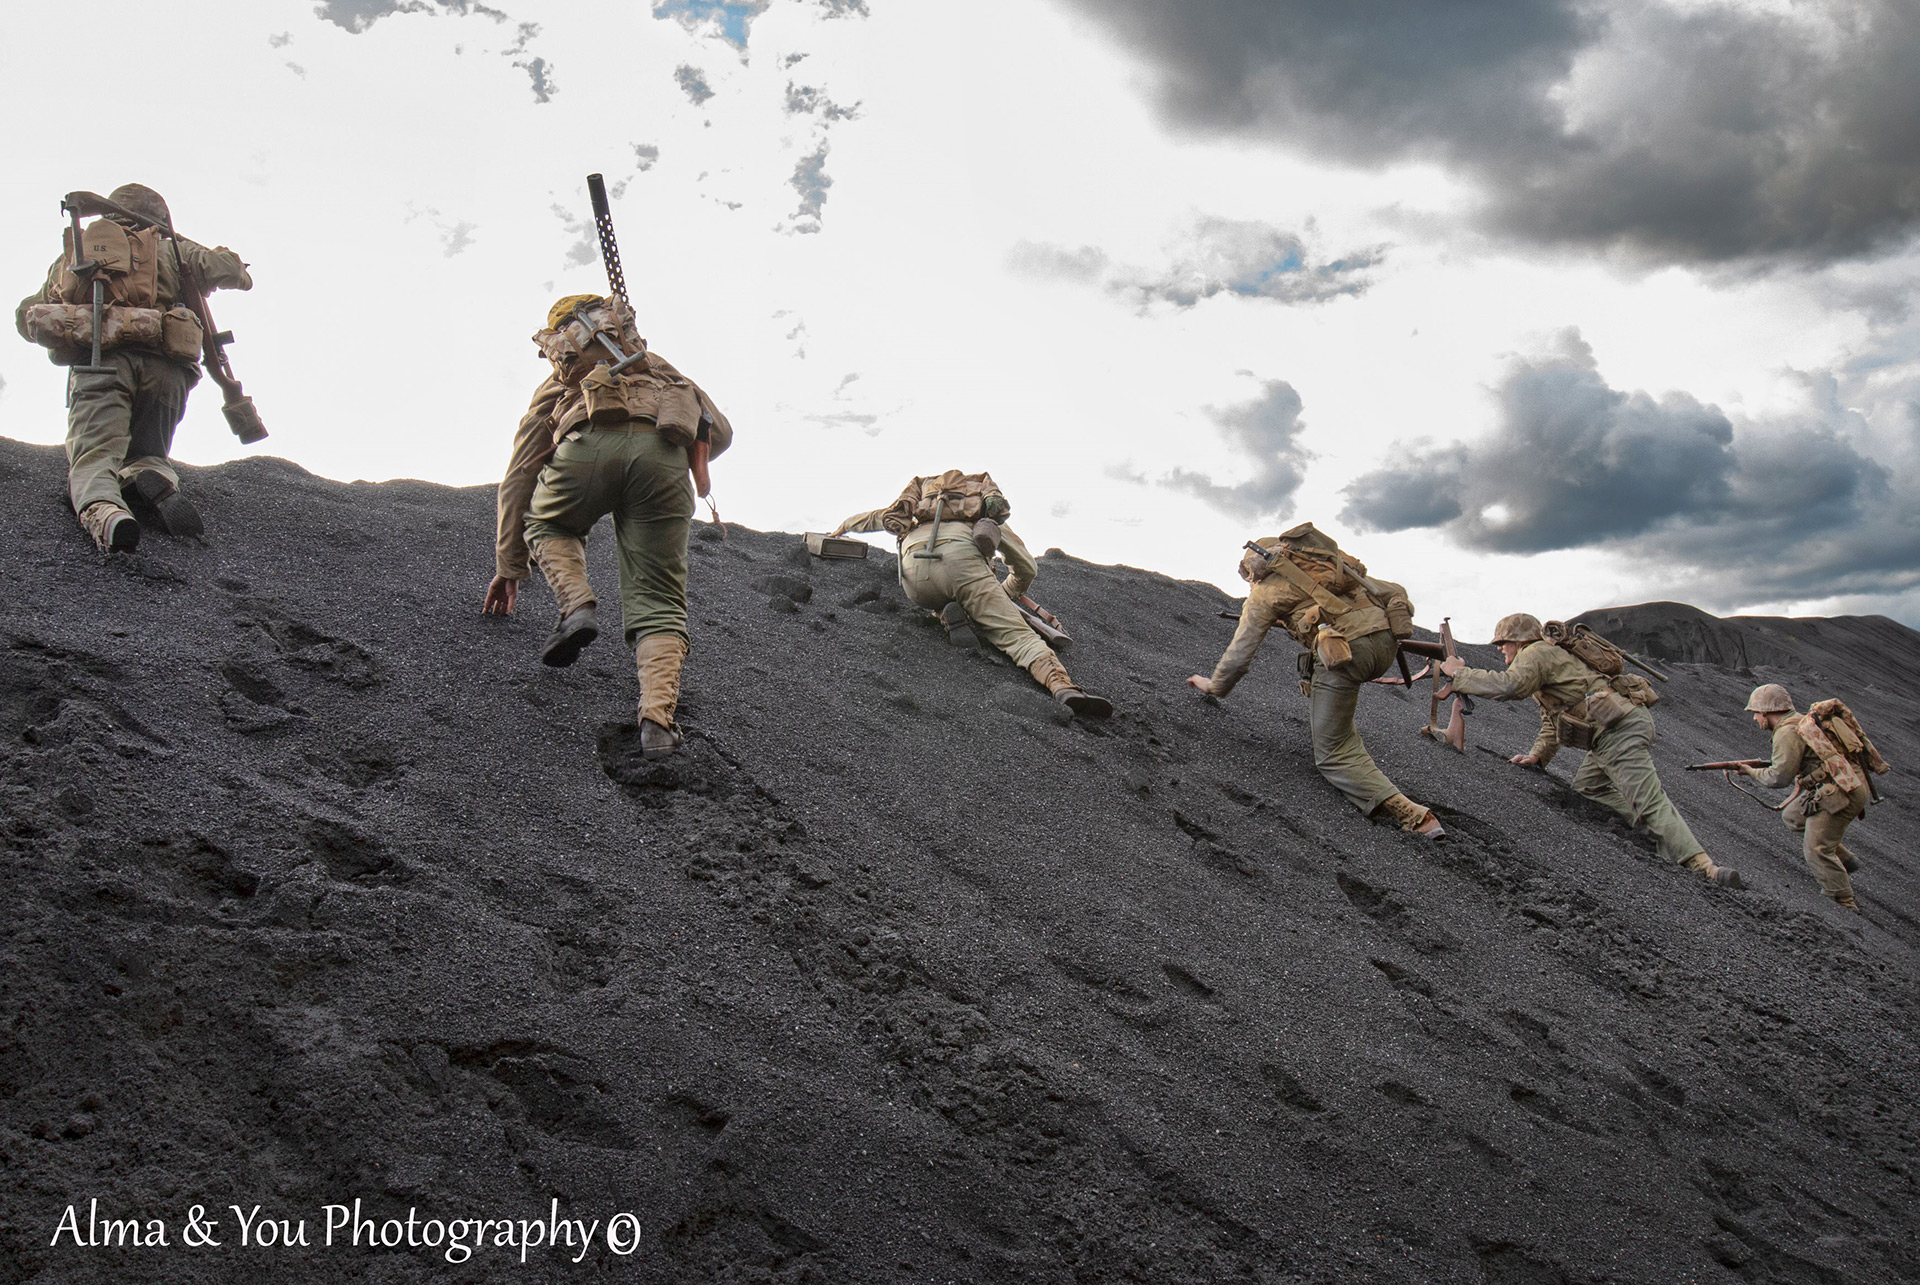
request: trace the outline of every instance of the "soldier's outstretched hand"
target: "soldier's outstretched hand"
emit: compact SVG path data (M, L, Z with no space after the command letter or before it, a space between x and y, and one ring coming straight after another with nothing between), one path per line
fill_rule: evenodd
M483 601L482 614L499 615L509 615L513 614L518 592L518 581L496 575L489 584Z
M1196 674L1189 677L1186 681L1188 685L1205 694L1211 695L1213 691L1213 684L1209 677Z
M1509 762L1516 765L1527 766L1536 766L1540 763L1537 755L1523 753L1509 757Z

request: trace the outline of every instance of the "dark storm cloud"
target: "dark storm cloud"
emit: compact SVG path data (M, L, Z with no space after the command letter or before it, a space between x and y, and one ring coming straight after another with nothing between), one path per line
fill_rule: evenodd
M1820 0L1782 14L1724 5L1676 10L1654 0L1600 6L1569 0L1064 0L1111 30L1157 72L1160 107L1173 122L1201 131L1247 135L1362 166L1430 159L1463 171L1484 188L1486 226L1539 242L1617 246L1655 259L1706 261L1772 257L1818 261L1870 252L1908 235L1920 220L1920 7L1911 0Z
M1311 455L1302 444L1301 398L1290 384L1279 380L1264 381L1260 396L1244 404L1207 410L1226 441L1248 460L1245 480L1227 487L1196 471L1176 467L1159 484L1191 494L1232 516L1249 520L1287 515Z
M1464 445L1401 451L1396 462L1359 478L1348 489L1343 519L1361 528L1389 531L1434 527L1470 550L1524 554L1579 547L1611 548L1644 565L1689 569L1698 594L1725 603L1852 593L1892 593L1920 582L1920 502L1910 470L1898 471L1875 459L1874 430L1863 413L1843 406L1833 376L1809 377L1807 408L1792 418L1735 424L1717 408L1675 392L1658 398L1608 387L1585 344L1570 330L1554 354L1516 362L1499 389L1500 416L1490 436ZM1896 411L1910 392L1895 390L1885 402Z
M1009 266L1023 274L1095 284L1141 307L1160 302L1183 308L1222 294L1292 303L1312 303L1363 292L1370 283L1365 273L1382 260L1378 249L1353 252L1335 260L1316 260L1300 236L1271 225L1209 217L1198 220L1162 264L1149 267L1113 263L1105 251L1091 245L1072 248L1043 243L1019 242L1009 254Z

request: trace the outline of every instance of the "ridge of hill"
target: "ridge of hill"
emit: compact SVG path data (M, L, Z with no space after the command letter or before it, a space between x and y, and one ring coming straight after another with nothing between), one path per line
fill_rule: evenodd
M1225 645L1231 600L1213 587L1047 553L1036 591L1073 629L1072 672L1118 707L1109 724L1074 723L1018 670L946 641L899 593L888 554L841 564L808 559L796 535L696 528L684 755L651 765L637 757L632 659L605 637L567 671L539 666L548 596L533 584L510 622L476 613L491 564L492 489L328 482L271 457L184 471L211 536L101 560L64 507L61 452L0 439L0 530L15 570L0 615L0 853L12 907L0 952L1 1281L861 1281L1876 1282L1920 1277L1920 939L1914 861L1920 721L1900 691L1832 684L1920 658L1920 636L1872 621L1792 622L1799 651L1662 650L1669 617L1708 641L1764 627L1626 607L1607 628L1670 663L1655 757L1682 813L1752 890L1730 893L1676 868L1550 774L1504 763L1532 739L1533 706L1480 703L1465 756L1418 738L1425 693L1364 692L1360 729L1390 777L1440 812L1453 837L1435 846L1363 820L1313 771L1288 642L1276 635L1227 703L1181 686ZM1844 695L1895 765L1884 802L1852 831L1863 915L1826 903L1778 820L1686 761L1766 752L1741 707L1756 675L1782 673L1799 696ZM634 1251L482 1248L459 1264L438 1250L318 1244L325 1205L360 1201L374 1218L633 1219ZM167 1222L168 1248L49 1246L66 1207ZM230 1204L309 1225L309 1247L239 1247ZM223 1218L221 1249L178 1244L191 1205ZM591 543L593 577L612 601L611 539Z

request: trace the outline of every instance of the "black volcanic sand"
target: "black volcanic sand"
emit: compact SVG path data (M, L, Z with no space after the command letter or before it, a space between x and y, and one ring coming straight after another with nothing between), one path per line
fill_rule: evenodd
M955 647L899 594L887 555L848 564L808 560L796 535L697 531L684 757L649 766L636 754L632 660L610 634L563 672L536 663L552 604L537 582L510 623L476 613L491 564L492 489L330 483L269 457L186 473L211 533L203 546L150 537L135 556L100 559L63 505L61 452L0 440L0 528L12 568L0 615L5 887L0 1133L5 1199L0 1279L11 1281L501 1280L822 1281L1883 1282L1920 1277L1920 1058L1916 634L1884 620L1724 623L1672 605L1598 613L1671 660L1657 761L1695 831L1753 887L1729 893L1675 867L1565 786L1574 754L1542 776L1502 761L1530 743L1534 707L1481 705L1465 756L1418 738L1426 698L1369 689L1360 723L1381 765L1452 830L1437 847L1363 820L1313 772L1289 643L1277 634L1228 704L1183 688L1230 636L1217 589L1048 553L1037 589L1078 635L1069 666L1121 711L1108 725L1075 725L1017 669ZM1766 752L1740 705L1755 682L1851 702L1897 768L1853 836L1863 916L1824 901L1778 820L1688 761ZM427 1249L322 1246L323 1205L359 1199L368 1218L605 1219L631 1212L635 1252L484 1249L460 1266ZM66 1207L165 1223L167 1247L49 1246ZM307 1248L240 1246L233 1204L308 1226ZM221 1219L221 1248L179 1244L192 1204ZM615 578L604 532L592 564L611 605Z

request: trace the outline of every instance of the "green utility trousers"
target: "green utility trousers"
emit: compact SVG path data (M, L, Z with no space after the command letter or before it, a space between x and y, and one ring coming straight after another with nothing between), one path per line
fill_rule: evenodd
M1383 629L1351 642L1352 659L1332 668L1315 658L1310 688L1310 729L1315 764L1321 774L1364 814L1371 814L1383 801L1401 792L1376 765L1356 729L1355 716L1360 692L1367 683L1387 672L1393 666L1399 645L1390 632Z
M1803 856L1824 894L1838 901L1854 896L1847 867L1855 863L1851 852L1841 840L1850 823L1864 814L1871 800L1870 791L1864 785L1845 797L1847 807L1837 812L1828 812L1814 802L1815 791L1802 791L1781 811L1782 820L1790 828L1803 834Z
M650 431L632 431L626 424L576 433L562 441L539 477L525 521L527 543L536 550L544 540L567 539L583 543L599 518L611 513L618 545L624 634L629 647L650 634L671 633L687 639L688 542L695 497L686 451Z
M69 373L69 428L65 445L69 464L69 496L76 515L100 500L122 505L121 485L143 469L157 471L177 486L180 479L167 458L190 391L200 374L197 366L141 350L127 349L102 354L102 364L109 371L97 374L74 370Z
M1571 782L1579 793L1605 806L1635 826L1647 828L1655 838L1661 855L1678 864L1704 850L1667 796L1652 762L1651 746L1655 739L1654 719L1645 708L1636 707L1600 734Z
M1029 627L973 541L970 523L942 522L938 541L929 549L930 524L909 533L901 544L899 570L900 585L911 601L936 612L950 602L960 602L981 639L1003 652L1024 669L1051 651L1045 642ZM931 558L918 556L930 552L938 556Z

